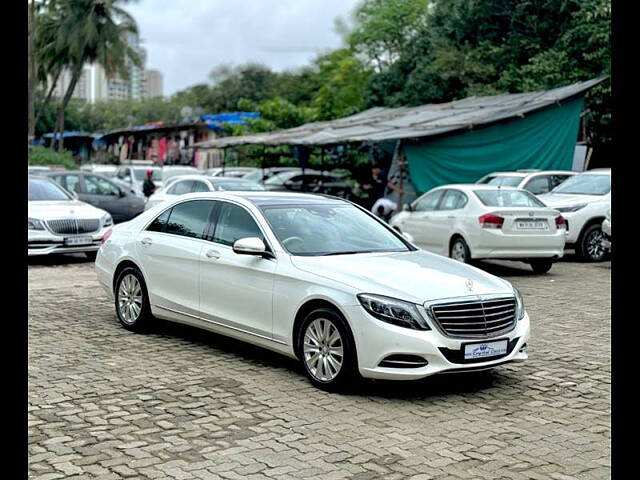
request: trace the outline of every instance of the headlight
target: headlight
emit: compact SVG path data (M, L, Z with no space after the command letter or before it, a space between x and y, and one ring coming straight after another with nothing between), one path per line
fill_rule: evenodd
M565 207L561 207L557 208L556 209L561 212L575 212L585 207L588 204L577 204L579 205L574 205Z
M516 318L518 321L524 318L525 312L525 310L522 296L518 289L514 287L514 292L516 300Z
M111 215L107 213L101 219L103 227L105 227L113 225L113 221Z
M41 220L40 220L33 218L28 218L28 230L44 230L44 226Z
M419 330L430 330L425 320L419 312L416 304L384 296L369 294L358 294L357 297L361 304L369 314L382 321L403 327Z

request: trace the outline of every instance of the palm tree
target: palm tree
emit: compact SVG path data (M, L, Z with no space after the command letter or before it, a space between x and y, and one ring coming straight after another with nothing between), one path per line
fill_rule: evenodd
M129 0L50 0L48 7L48 13L55 24L55 38L49 37L44 48L48 50L48 58L52 60L52 65L62 65L71 72L70 82L62 99L57 119L55 132L60 134L58 149L63 149L64 114L85 64L98 63L103 67L108 78L117 75L128 79L128 63L140 65L139 54L128 44L127 35L138 35L138 28L132 16L120 6L129 2Z

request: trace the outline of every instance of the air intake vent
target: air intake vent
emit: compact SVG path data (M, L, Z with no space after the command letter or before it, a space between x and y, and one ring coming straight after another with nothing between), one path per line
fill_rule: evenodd
M388 356L380 362L379 366L389 368L419 368L428 365L428 361L421 356L404 354L395 354Z

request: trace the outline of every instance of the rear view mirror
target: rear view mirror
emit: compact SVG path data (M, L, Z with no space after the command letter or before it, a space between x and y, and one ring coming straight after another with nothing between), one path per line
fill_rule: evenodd
M260 238L256 237L245 237L247 238L238 239L233 245L233 251L237 254L253 255L257 255L261 256L265 254L266 250L265 244Z
M414 239L410 234L406 232L402 232L401 234L405 239L406 240L411 243L414 243Z

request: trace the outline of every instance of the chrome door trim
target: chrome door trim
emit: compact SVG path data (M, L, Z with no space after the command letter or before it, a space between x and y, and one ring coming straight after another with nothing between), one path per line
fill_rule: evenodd
M237 331L241 333L247 334L264 339L277 343L284 345L288 345L285 342L252 332L236 327L231 326L212 320L206 319L200 316L194 315L176 310L166 307L158 305L154 305L153 307L165 310L182 315L183 315L202 321L210 323L226 328Z

